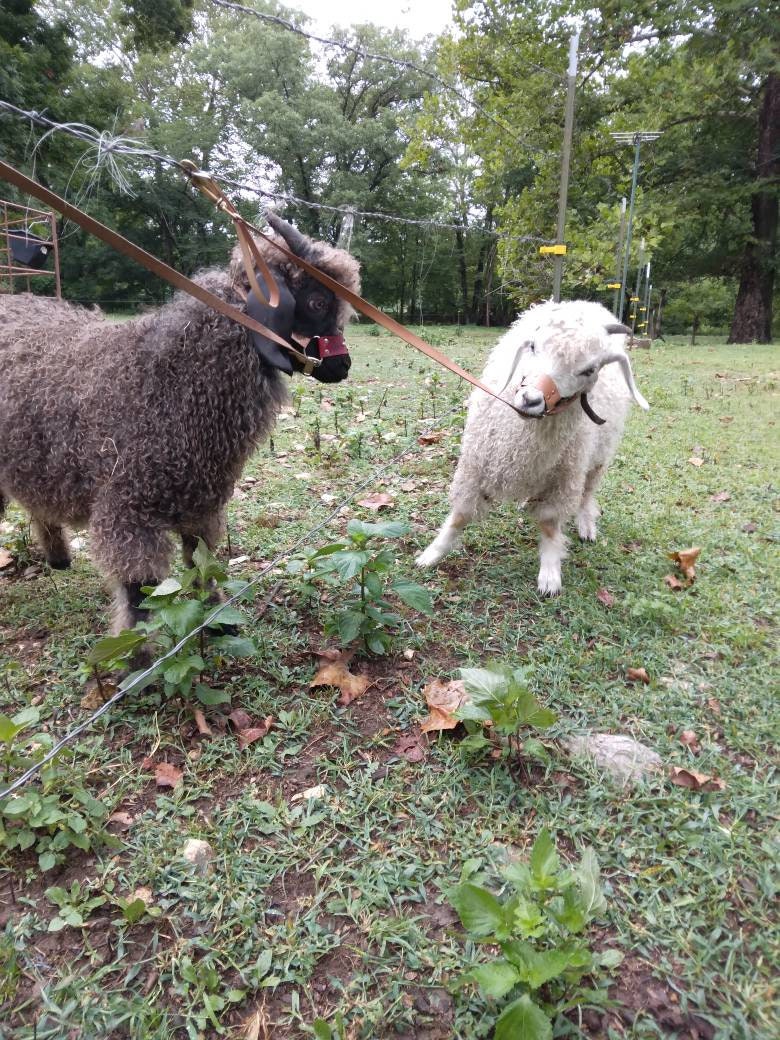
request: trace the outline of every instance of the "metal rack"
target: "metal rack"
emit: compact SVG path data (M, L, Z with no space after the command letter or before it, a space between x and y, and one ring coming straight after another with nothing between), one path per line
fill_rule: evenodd
M0 199L0 293L13 293L18 291L17 284L20 279L27 291L31 291L31 279L37 276L54 277L56 298L61 298L61 285L56 216L53 212L41 210ZM51 249L54 261L53 270L48 268L38 269L21 265L14 258L11 247L11 236L15 233L26 234L31 224L44 225L48 230L42 234L35 233L41 246Z

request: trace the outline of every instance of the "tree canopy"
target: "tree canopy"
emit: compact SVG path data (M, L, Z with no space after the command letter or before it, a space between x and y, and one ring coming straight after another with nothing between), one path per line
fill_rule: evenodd
M64 124L83 124L165 156L188 159L241 187L229 188L250 216L271 201L306 232L334 241L346 238L363 263L366 295L407 320L509 321L517 309L551 293L551 262L538 248L555 237L568 46L575 27L580 38L563 294L611 302L622 199L630 190L633 151L611 138L613 131L662 130L642 151L629 277L632 286L640 260L651 260L653 284L666 300L669 328L692 323L690 300L714 301L700 320L728 324L735 342L770 339L776 281L780 131L779 6L738 0L585 3L580 0L454 0L456 33L422 41L368 24L332 28L333 45L324 46L308 38L306 16L265 0L249 0L259 17L207 0L0 0L0 98ZM223 261L231 244L231 228L168 167L151 159L101 153L61 131L52 133L0 110L0 153L184 271ZM66 295L112 306L133 306L163 298L167 288L74 228L63 227L62 264Z

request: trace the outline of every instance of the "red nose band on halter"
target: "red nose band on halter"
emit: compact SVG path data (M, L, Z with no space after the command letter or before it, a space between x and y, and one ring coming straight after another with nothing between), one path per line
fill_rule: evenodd
M349 354L343 335L332 335L326 337L322 336L315 338L319 349L319 355L321 359Z
M568 406L579 396L581 406L590 420L598 425L602 425L606 422L594 412L587 399L587 393L574 394L568 397L562 397L555 381L547 373L536 376L528 385L523 379L520 386L529 385L538 390L542 393L545 403L545 411L538 416L542 418L559 412Z

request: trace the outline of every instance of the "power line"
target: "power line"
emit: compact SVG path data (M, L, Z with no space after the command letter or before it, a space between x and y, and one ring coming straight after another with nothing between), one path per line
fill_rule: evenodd
M38 145L51 133L62 132L86 143L97 150L96 167L105 164L112 179L119 182L120 190L126 182L116 162L117 155L152 161L181 170L180 161L156 151L131 138L111 135L83 123L58 123L34 110L25 110L0 99L0 109L48 128ZM378 211L360 211L349 205L339 206L316 202L289 193L272 191L231 178L217 175L220 182L233 188L269 200L289 202L315 210L346 216L350 214L372 220L424 228L432 228L482 234L492 237L521 242L548 243L548 239L537 236L513 236L479 227L420 218L406 218Z

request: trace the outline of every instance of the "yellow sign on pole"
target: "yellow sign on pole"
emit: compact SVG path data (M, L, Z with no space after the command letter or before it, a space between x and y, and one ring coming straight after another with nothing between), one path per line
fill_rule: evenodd
M621 282L613 282L611 283L607 283L606 288L612 290L616 290L621 288Z
M566 245L561 243L551 245L539 246L539 253L543 255L566 255L567 251Z

